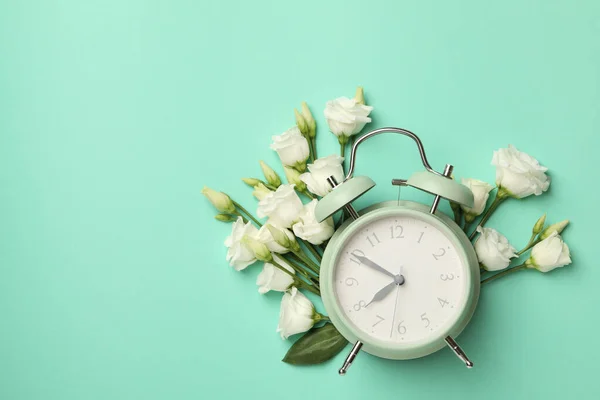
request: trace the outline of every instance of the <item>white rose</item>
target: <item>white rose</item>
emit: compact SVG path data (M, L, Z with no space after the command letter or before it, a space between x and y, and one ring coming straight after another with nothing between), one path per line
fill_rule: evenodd
M244 224L243 219L240 217L233 223L231 235L226 238L225 244L228 248L226 259L230 264L233 267L238 271L245 269L248 266L256 261L254 253L242 240L244 236L257 237L258 235L258 231L251 222Z
M294 287L284 294L281 302L279 324L277 330L283 339L287 339L289 336L309 330L314 324L317 313L311 301Z
M461 205L461 207L470 220L469 222L473 221L475 217L479 215L484 211L489 197L489 193L494 187L486 182L480 180L469 178L462 178L461 182L471 190L474 196L474 206L471 208Z
M331 217L320 223L316 220L315 213L315 209L318 202L317 200L312 200L311 202L304 206L304 210L299 217L299 221L293 225L294 234L302 239L307 241L312 244L317 245L321 244L332 236L334 232L334 223Z
M282 292L286 291L294 282L294 278L288 274L282 271L271 263L265 263L261 272L257 278L256 283L259 287L258 291L261 295L272 290ZM284 260L276 255L274 255L275 262L280 265L293 274L294 272L293 268L287 264Z
M268 217L272 223L278 226L286 228L290 228L294 222L298 220L300 214L303 210L303 204L294 189L293 185L281 185L277 190L266 195L258 204L257 214L259 218L263 218Z
M554 269L567 265L571 263L570 252L569 248L563 241L560 235L555 232L548 237L533 247L530 258L526 261L526 265L530 268L535 268L542 272L548 272Z
M270 224L286 235L290 242L294 242L295 238L292 232L288 229L277 226L277 224L271 221L267 221L267 223L262 226L258 232L258 240L265 244L269 250L275 253L282 254L289 252L288 248L284 247L275 240L269 227Z
M373 107L358 103L356 99L350 99L345 97L341 97L334 100L327 102L324 114L331 132L340 138L342 136L347 138L360 132L367 123L371 122L371 118L368 117Z
M278 154L283 165L296 168L303 171L305 169L306 161L309 156L309 147L308 142L305 137L303 137L298 127L294 127L280 135L272 136L273 142L270 147L278 153Z
M324 196L332 190L332 189L327 180L327 178L333 175L337 182L341 182L344 178L344 173L342 165L344 158L337 155L331 155L329 156L317 159L313 164L309 164L308 167L309 172L300 175L300 179L305 183L309 191L318 196Z
M507 238L492 228L484 228L478 227L477 231L481 233L474 245L479 261L487 271L494 271L504 269L510 264L510 259L516 256L516 249L509 243Z
M526 153L518 151L514 146L510 145L508 148L504 148L494 152L491 164L496 166L496 183L500 189L499 195L502 195L502 191L506 192L509 196L517 198L523 198L533 194L540 195L548 189L550 182L549 178L545 173L548 169L540 165L538 161Z

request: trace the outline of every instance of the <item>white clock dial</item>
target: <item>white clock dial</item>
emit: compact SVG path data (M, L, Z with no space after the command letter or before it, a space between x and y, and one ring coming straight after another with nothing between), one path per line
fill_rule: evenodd
M453 323L466 302L466 290L465 283L468 267L459 256L453 241L431 223L418 218L399 214L398 216L388 216L375 220L359 229L355 234L347 239L336 260L334 276L334 291L340 308L350 322L367 335L386 342L399 343L408 343L426 340Z

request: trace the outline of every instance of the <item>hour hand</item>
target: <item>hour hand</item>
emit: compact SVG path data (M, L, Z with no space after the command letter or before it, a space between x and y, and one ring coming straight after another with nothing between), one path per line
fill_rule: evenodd
M363 256L357 255L355 253L354 257L357 259L364 265L371 268L383 273L395 279L395 275L390 272L377 264L368 258Z
M376 293L370 301L365 307L368 307L371 303L380 301L384 299L394 288L398 284L394 281L384 287Z

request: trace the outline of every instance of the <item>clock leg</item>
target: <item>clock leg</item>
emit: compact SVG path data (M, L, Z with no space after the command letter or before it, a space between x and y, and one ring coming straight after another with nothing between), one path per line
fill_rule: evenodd
M462 360L465 364L467 368L472 368L474 364L473 363L467 356L461 348L452 337L449 336L445 338L445 340L446 344L452 349L458 358Z
M352 348L350 352L345 360L343 365L341 369L340 367L339 374L341 375L345 375L348 369L351 365L356 356L360 350L362 348L363 344L361 341L357 341Z

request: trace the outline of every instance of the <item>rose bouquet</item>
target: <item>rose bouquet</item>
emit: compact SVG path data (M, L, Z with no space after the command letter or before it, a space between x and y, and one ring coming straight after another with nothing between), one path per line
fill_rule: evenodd
M295 110L295 126L281 134L272 137L271 149L278 153L286 183L282 182L281 175L264 162L259 162L265 179L243 178L244 182L253 189L252 194L258 201L256 213L252 213L224 193L205 188L201 191L219 212L215 217L219 221L232 223L232 232L224 241L227 248L226 261L239 272L258 262L264 263L256 282L259 293L282 292L279 322L277 329L283 339L304 333L290 348L282 361L292 364L305 365L321 363L333 357L345 347L347 342L329 321L328 317L318 312L308 296L320 296L320 261L328 240L342 221L343 216L336 221L331 217L320 223L315 216L315 208L319 198L326 196L332 190L326 179L332 175L338 182L344 179L344 157L346 148L353 143L353 139L371 120L369 116L373 108L365 104L363 89L359 87L354 98L341 97L326 103L324 114L329 129L337 138L340 145L340 153L318 158L316 141L317 131L316 121L306 103L302 103L301 111ZM472 209L451 203L455 222L468 234L474 245L483 275L482 284L516 271L530 268L545 272L570 264L571 260L568 246L564 243L560 235L568 224L567 220L545 227L546 215L542 216L535 224L529 242L519 251L509 243L507 238L494 229L484 227L495 210L508 199L522 199L532 195L542 195L551 183L546 169L534 158L510 146L493 152L492 164L496 167L496 186L474 179L462 179L462 183L473 192L475 201ZM523 261L517 261L530 251L530 255Z

